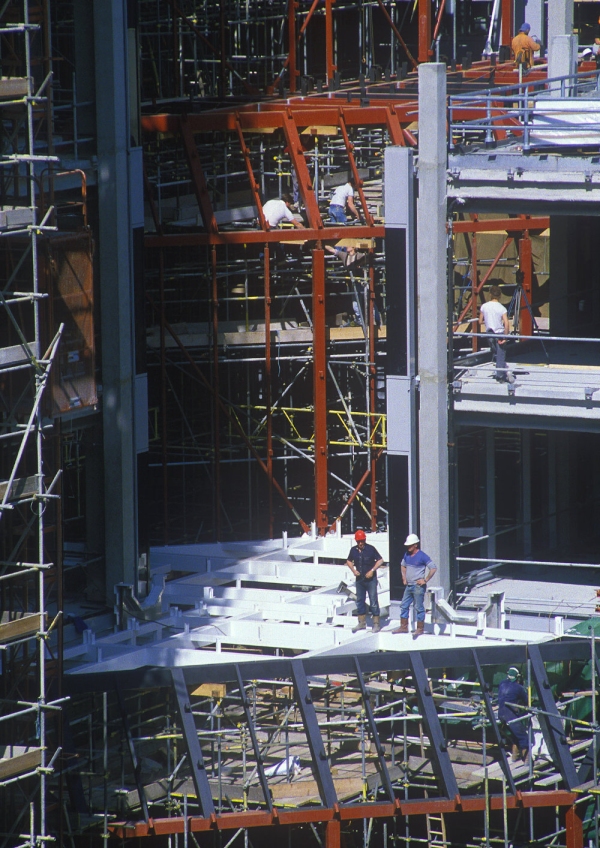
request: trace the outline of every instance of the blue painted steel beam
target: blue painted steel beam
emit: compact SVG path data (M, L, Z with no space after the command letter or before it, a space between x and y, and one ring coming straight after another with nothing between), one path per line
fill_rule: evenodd
M541 654L537 645L529 645L529 656L531 663L531 673L539 698L541 710L538 714L541 729L553 761L560 774L567 789L572 789L580 785L576 769L565 733L565 724L563 719L560 715L549 684Z
M207 775L194 717L192 711L186 682L181 668L172 668L170 671L181 723L184 742L188 756L195 790L200 804L203 816L208 818L215 813L211 790Z
M292 659L290 663L291 669L291 675L296 692L298 707L301 714L312 759L313 774L317 783L322 803L326 807L332 808L338 803L332 775L329 766L321 735L317 717L303 663L300 659Z
M250 703L246 695L243 679L238 665L236 664L235 668L240 695L249 732L255 756L258 774L264 798L270 813L273 809L273 804L271 795L264 769L264 764L262 754L259 746L253 721L250 710Z
M123 695L119 683L116 684L116 693L127 745L132 765L139 801L145 823L149 821L149 813L143 783L141 779L141 764L138 760L126 710Z
M481 665L479 661L476 649L472 649L473 661L481 688L481 696L485 706L487 717L491 726L494 740L498 746L500 754L500 763L507 782L508 787L513 795L516 791L516 788L498 725Z
M432 763L433 768L442 795L449 799L454 799L459 793L458 787L452 764L448 752L444 734L435 705L426 671L421 654L417 652L409 652L409 659L411 671L420 709L429 739Z
M362 695L363 703L371 737L375 745L378 761L378 768L383 786L389 799L392 801L396 798L385 760L385 751L380 741L374 716L370 701L369 695L366 688L358 657L354 657L357 680Z

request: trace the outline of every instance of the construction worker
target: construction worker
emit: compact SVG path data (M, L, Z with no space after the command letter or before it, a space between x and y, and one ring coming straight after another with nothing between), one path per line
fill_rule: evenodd
M293 198L288 194L282 194L281 199L272 199L266 202L263 207L263 212L267 229L269 230L277 227L281 222L286 221L292 224L295 228L304 229L304 224L296 219L292 211L293 205Z
M512 50L514 55L515 65L520 65L526 70L530 68L533 64L533 54L537 52L541 49L541 43L534 38L530 37L529 34L531 28L529 23L526 22L522 24L518 33L512 40Z
M502 382L514 383L515 379L513 373L507 370L506 357L506 339L496 339L494 335L509 335L510 331L507 310L500 302L501 290L498 285L491 285L490 290L490 300L481 305L480 314L480 332L486 332L490 336L489 343L496 366L495 380Z
M377 595L377 571L385 562L374 546L366 543L366 533L362 530L357 530L354 537L356 543L351 549L346 563L356 578L356 587L358 623L352 632L357 632L366 629L366 595L368 594L372 615L372 629L374 633L380 632L380 610Z
M405 588L401 606L401 620L400 627L394 630L393 633L409 633L409 612L411 604L415 603L417 622L415 635L418 636L424 632L425 610L424 603L425 587L436 572L437 568L430 558L425 552L420 550L420 540L416 534L409 534L405 541L406 552L401 563L402 580Z
M512 741L512 757L513 761L520 759L527 763L529 751L529 738L522 711L518 707L528 707L527 692L520 682L520 674L517 668L512 667L507 670L506 679L499 684L498 691L498 718L502 730Z

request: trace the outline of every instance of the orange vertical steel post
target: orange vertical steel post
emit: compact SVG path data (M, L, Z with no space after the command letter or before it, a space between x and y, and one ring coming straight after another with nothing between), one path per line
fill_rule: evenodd
M376 480L376 458L372 442L374 437L375 426L376 382L375 351L376 332L375 323L375 274L373 264L369 263L369 312L368 317L369 339L369 402L370 416L369 427L370 457L370 467L371 529L374 533L377 529L377 503Z
M566 848L583 848L584 840L582 813L574 804L566 810L565 818L566 844Z
M325 23L326 35L326 60L327 80L329 84L333 80L336 67L334 64L333 19L332 5L335 0L326 0L325 7L325 11L326 19Z
M432 33L431 20L431 0L418 0L418 59L419 63L428 62L432 53L431 48Z
M265 387L267 450L267 460L269 523L269 538L273 538L273 458L272 435L272 409L271 405L272 395L271 348L271 329L270 325L271 317L270 274L270 249L265 243L264 252L264 288L265 310Z
M514 26L513 21L514 9L513 0L502 0L501 5L501 45L510 45L514 34L513 32Z
M220 510L221 498L220 455L220 408L218 400L220 396L219 375L218 323L218 301L216 245L212 245L211 254L212 280L212 305L213 369L214 409L213 419L214 425L214 475L213 479L214 489L214 506L216 533L216 540L221 541L221 514Z
M318 247L312 251L313 281L312 313L313 331L313 382L314 428L315 486L315 520L318 533L322 536L328 529L328 476L327 413L326 375L327 369L326 344L325 277L324 251L318 242Z
M340 848L341 844L341 823L339 819L332 819L326 823L325 838L325 848Z
M519 253L519 270L523 292L521 299L520 313L519 318L519 330L521 335L526 336L531 336L533 332L533 322L531 313L532 293L532 243L527 231L518 243Z
M288 55L289 61L288 65L289 69L289 85L290 93L295 93L297 89L296 85L297 69L296 65L297 59L296 17L295 15L297 4L296 0L289 0L288 5Z

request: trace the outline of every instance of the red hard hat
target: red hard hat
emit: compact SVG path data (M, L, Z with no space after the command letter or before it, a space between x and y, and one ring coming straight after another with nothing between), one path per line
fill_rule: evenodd
M365 541L366 539L366 533L362 530L358 529L355 533L355 541Z

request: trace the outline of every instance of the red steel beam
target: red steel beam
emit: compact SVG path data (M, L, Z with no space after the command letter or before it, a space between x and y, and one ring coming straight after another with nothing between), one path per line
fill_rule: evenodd
M213 244L220 245L270 243L285 241L295 241L300 242L320 240L325 241L336 241L348 237L348 226L335 226L319 229L283 229L264 232L260 230L250 230L222 231L217 234L213 234L201 232L162 235L158 234L149 235L145 237L145 246L158 248L167 247L177 248ZM368 226L354 225L351 229L352 238L357 239L383 238L385 234L385 229L383 225Z
M460 812L480 812L485 810L488 802L491 810L514 809L546 808L555 807L567 808L565 816L568 848L583 848L583 828L579 810L574 805L578 795L564 790L547 790L549 791L518 792L505 798L501 795L465 797L460 795L453 799L424 799L402 802L398 799L393 803L370 803L329 808L298 808L294 810L282 810L274 809L272 814L262 810L225 813L208 818L188 817L188 832L219 831L246 828L340 821L355 821L364 819ZM184 832L186 824L182 816L162 819L151 819L147 822L115 822L108 825L111 833L122 838Z
M519 258L519 270L523 292L521 299L519 321L519 333L523 336L531 336L533 333L533 321L531 312L532 296L533 259L532 256L532 243L527 232L518 242Z
M323 224L313 188L312 181L305 158L297 126L291 113L287 111L283 116L283 128L291 161L297 177L299 190L303 201L310 227L314 229L321 229Z
M325 30L326 52L326 66L327 80L330 85L333 80L336 67L334 63L334 50L333 27L333 16L332 5L335 0L325 0Z
M418 59L419 63L428 62L432 53L431 48L431 0L418 0Z
M500 250L494 259L480 283L476 286L475 291L476 296L480 292L493 272L505 251L512 241L512 238L508 237L503 244ZM463 321L471 306L471 298L461 312L453 328L456 330L458 325Z
M206 181L190 123L186 115L181 115L180 120L180 131L186 156L192 179L192 183L205 228L210 233L217 233L218 229Z
M244 159L249 180L251 191L256 208L261 228L267 232L266 222L259 193L259 186L255 179L250 158L250 152L245 142L241 125L239 120L239 116L236 116L236 128L241 149Z
M312 308L313 338L313 385L315 484L315 520L318 533L323 536L328 528L328 475L327 462L328 458L327 429L327 387L326 374L327 370L325 288L325 268L324 251L320 246L312 251L312 279L313 285Z
M513 0L502 0L501 5L501 45L510 45L514 34L513 31L514 27L513 18Z
M339 120L339 124L346 149L354 181L356 185L359 195L362 209L365 220L368 226L373 226L374 222L366 202L361 180L353 153L354 147L349 138L344 117L343 110L340 110Z
M550 226L550 217L524 217L522 218L496 219L492 220L462 221L457 221L453 223L452 228L454 233L499 232L507 232L542 231L546 229Z
M325 832L325 848L341 848L341 822L335 818L327 822Z
M297 48L296 25L296 10L298 6L297 0L288 0L288 51L289 85L290 93L294 94L297 89L296 82L298 73L297 68Z

